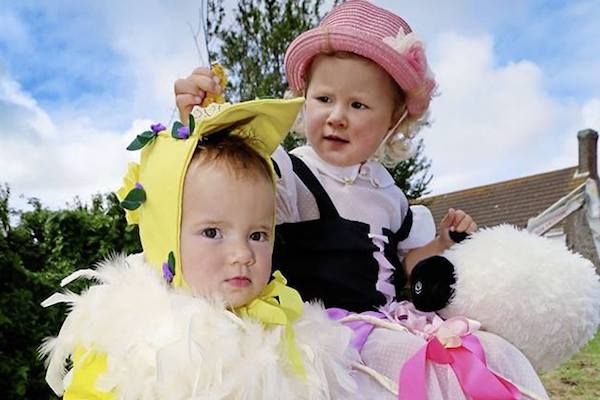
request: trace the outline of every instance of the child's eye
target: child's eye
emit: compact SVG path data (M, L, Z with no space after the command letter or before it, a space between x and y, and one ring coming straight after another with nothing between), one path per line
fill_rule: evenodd
M217 228L207 228L203 230L202 229L201 235L208 238L213 239L223 238L222 237L222 235L219 229Z
M268 239L268 233L266 232L252 232L250 236L250 240L255 241L267 241Z
M356 109L366 109L367 107L366 105L360 102L354 101L356 102L352 102L351 106Z
M321 102L326 103L328 103L330 100L329 96L317 96L316 99Z

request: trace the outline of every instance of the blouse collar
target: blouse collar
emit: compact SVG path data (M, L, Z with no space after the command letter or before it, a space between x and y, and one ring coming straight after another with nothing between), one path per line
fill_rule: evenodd
M327 176L341 183L348 184L353 184L358 180L369 182L374 188L383 188L394 185L395 183L392 177L382 164L375 160L371 159L363 163L350 166L335 166L323 161L311 146L307 145L296 148L290 152L297 156L304 160L308 161L309 165L317 169L319 173Z

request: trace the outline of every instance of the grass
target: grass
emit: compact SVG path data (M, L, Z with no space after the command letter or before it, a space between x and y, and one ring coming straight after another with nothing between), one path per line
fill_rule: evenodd
M595 337L583 350L568 361L563 364L557 369L542 375L542 380L546 388L551 399L556 400L595 400L600 399L600 330Z

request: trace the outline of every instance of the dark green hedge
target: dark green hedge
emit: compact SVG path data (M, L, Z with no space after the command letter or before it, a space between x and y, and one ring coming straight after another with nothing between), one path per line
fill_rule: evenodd
M57 305L44 310L39 303L59 289L60 279L77 269L89 267L112 253L119 252L133 253L141 251L136 229L127 228L123 213L114 195L96 195L88 206L76 199L74 203L61 210L50 210L34 198L29 201L30 211L13 210L9 206L10 189L6 186L0 186L0 398L5 399L43 399L52 398L52 392L44 381L45 369L43 363L36 354L43 338L56 334L64 317L66 307Z

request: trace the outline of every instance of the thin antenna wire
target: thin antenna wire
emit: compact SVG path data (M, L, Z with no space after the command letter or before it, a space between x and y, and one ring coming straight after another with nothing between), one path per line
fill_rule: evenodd
M198 22L197 29L194 30L192 25L188 20L187 24L190 30L197 53L199 62L199 65L208 68L211 66L208 47L208 32L207 28L208 10L208 0L200 0L200 7L198 11ZM177 106L173 107L170 117L168 125L171 125L177 112Z
M208 9L207 0L202 0L200 3L200 7L198 15L198 25L196 31L188 21L188 26L190 29L197 52L200 65L205 67L210 68L210 62L208 46L208 36L207 27Z

